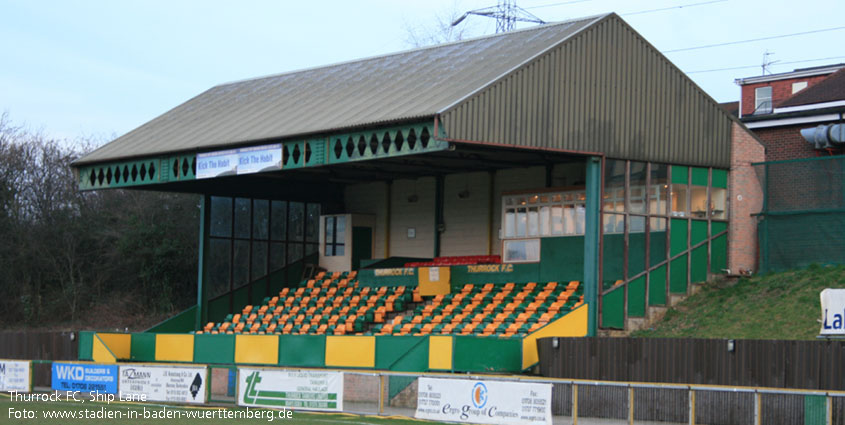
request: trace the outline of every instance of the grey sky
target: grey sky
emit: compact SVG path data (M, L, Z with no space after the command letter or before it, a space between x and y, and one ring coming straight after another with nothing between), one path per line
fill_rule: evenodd
M92 137L104 139L123 134L216 84L409 49L407 42L408 27L429 27L435 20L435 15L494 5L497 0L459 0L253 1L227 2L214 0L38 1L0 0L0 110L9 111L13 120L61 138ZM672 1L569 0L568 4L538 8L568 0L518 0L518 4L549 22L615 11L661 51L845 26L845 0L770 1L762 0L698 0ZM845 28L826 32L666 54L669 58L719 102L738 100L739 90L733 79L760 74L764 51L774 51L772 72L783 72L798 68L845 62ZM471 35L493 34L495 22L472 16L464 24ZM714 72L693 72L742 66L751 68ZM632 14L662 8L673 9Z

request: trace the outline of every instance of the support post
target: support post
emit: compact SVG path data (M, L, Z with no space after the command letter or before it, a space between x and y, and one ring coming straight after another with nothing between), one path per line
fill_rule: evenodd
M435 178L435 214L434 249L433 257L439 257L441 250L441 227L444 226L443 217L444 189L444 176L438 174Z
M695 390L691 389L689 391L689 425L695 425L695 415L696 417L695 409L696 405L695 398Z
M573 425L578 425L578 384L572 383L572 415Z
M628 421L629 425L634 425L634 394L635 388L629 385L628 390Z
M585 288L585 299L588 305L588 325L587 336L595 336L598 322L598 292L600 287L599 276L600 211L601 181L601 169L602 159L598 157L588 157L586 167L586 189L584 259L583 276Z
M384 404L385 398L386 382L386 376L382 374L379 377L379 413L380 415L384 414Z
M209 195L203 195L200 201L200 207L198 255L197 290L197 307L195 323L195 330L199 330L208 320L208 289L205 283L205 273L206 257L208 253L208 226L210 222L210 214L211 204Z

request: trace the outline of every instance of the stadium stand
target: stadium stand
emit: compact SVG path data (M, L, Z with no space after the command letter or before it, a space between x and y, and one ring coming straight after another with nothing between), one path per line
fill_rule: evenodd
M247 305L238 313L229 314L221 323L210 322L201 330L195 333L258 334L406 335L452 334L503 337L521 337L563 316L583 302L583 289L580 282L573 281L566 284L554 282L495 285L491 283L480 285L469 283L453 293L422 298L417 288L401 286L362 287L356 279L357 271L332 273L320 272L313 279L305 280L298 288L284 288L277 296L265 298L260 306Z

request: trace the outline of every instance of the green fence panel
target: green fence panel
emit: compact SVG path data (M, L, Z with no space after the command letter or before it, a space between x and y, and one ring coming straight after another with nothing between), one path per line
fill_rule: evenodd
M670 262L670 293L674 293L683 294L687 292L687 255L684 255Z
M650 263L650 267L654 266L666 260L667 259L666 246L667 245L666 238L666 231L660 231L656 232L652 231L650 234L649 249Z
M194 336L194 363L223 364L234 364L236 334L200 334Z
M705 245L693 250L691 256L691 260L690 281L693 283L699 283L707 281L707 246Z
M455 336L453 348L453 367L455 371L470 372L519 372L522 368L522 340L518 338L505 339L493 337Z
M688 177L688 167L682 166L673 165L671 168L672 176L671 183L676 184L687 184L689 180Z
M602 273L603 289L612 285L616 280L620 280L624 278L624 234L607 234L603 236L602 251Z
M583 281L584 243L584 236L572 236L565 237L541 238L541 260L539 274L539 282L556 282Z
M708 186L708 169L704 168L692 167L692 179L691 184L701 186Z
M723 235L714 239L711 243L711 273L716 274L724 273L727 268L727 235Z
M628 315L634 317L645 317L645 306L646 290L645 285L647 277L643 276L628 283Z
M670 255L674 256L682 252L687 250L688 246L687 232L688 220L684 219L671 219L670 240Z
M827 407L826 406L826 397L823 395L805 395L804 400L804 425L824 425L827 423L826 414Z
M81 360L89 360L89 361L93 359L93 346L94 332L90 331L80 331L78 334L78 359Z
M690 244L691 246L706 240L708 235L708 225L707 221L697 220L691 220L691 239Z
M375 369L402 371L417 372L422 372L428 370L428 358L429 340L427 336L396 336L384 335L376 337Z
M661 266L649 272L649 305L666 305L666 266Z
M143 362L155 362L156 334L150 333L134 333L131 335L130 358L132 361Z
M712 172L712 187L723 188L727 188L728 180L728 174L727 170L713 169Z
M602 319L601 322L602 327L606 328L623 329L624 327L624 288L620 285L618 288L607 294L602 297L601 314Z
M165 320L154 326L146 330L145 332L158 333L186 333L195 330L196 312L198 306L195 305L170 318Z
M279 342L279 364L283 366L325 367L325 359L326 335L281 335Z
M644 271L646 267L646 240L646 234L643 232L631 232L629 235L629 247L628 251L629 255L628 264L628 276L630 277L635 275Z

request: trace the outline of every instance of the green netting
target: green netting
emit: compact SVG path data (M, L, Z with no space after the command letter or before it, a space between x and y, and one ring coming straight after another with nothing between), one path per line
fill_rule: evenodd
M801 268L813 263L845 264L845 156L828 157L763 163L755 165L757 175L765 191L764 209L761 213L758 225L760 246L760 265L763 272Z

